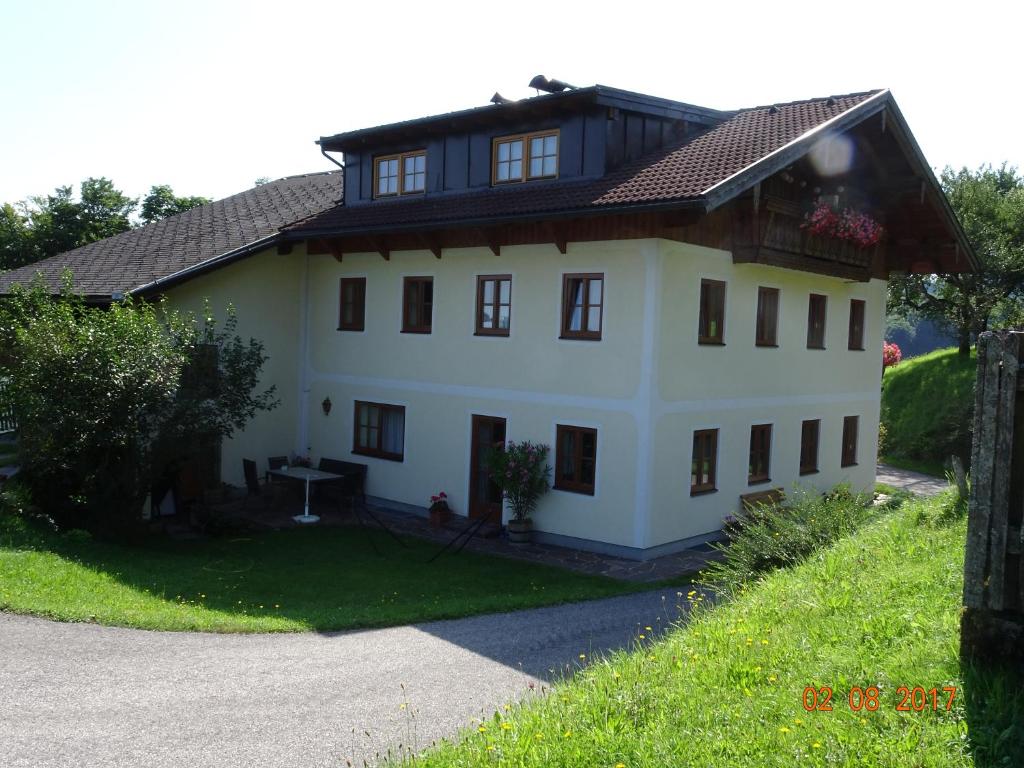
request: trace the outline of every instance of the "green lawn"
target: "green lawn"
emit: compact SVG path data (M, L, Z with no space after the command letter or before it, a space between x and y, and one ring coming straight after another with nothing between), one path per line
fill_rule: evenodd
M359 528L312 527L226 539L189 542L157 540L136 548L98 542L78 532L63 536L32 527L19 518L0 516L0 610L78 621L152 629L239 632L331 630L390 625L500 611L622 594L654 585L635 585L523 562L465 552L426 563L439 545L407 539L405 549L378 530L373 538L383 555L376 554Z
M968 464L970 457L970 435L974 402L974 385L976 374L976 351L962 358L955 348L941 350L906 360L884 372L881 405L881 460L894 466L944 476L943 464L951 454L960 455Z
M539 700L511 708L480 723L458 739L411 760L421 766L590 766L612 768L708 766L1024 766L1024 676L961 667L957 654L965 522L939 524L936 511L942 500L912 501L794 568L770 575L733 602L697 611L695 620L655 643L637 639L637 650L600 661ZM899 686L939 689L939 710L900 712ZM802 703L806 688L832 688L831 711L806 711ZM850 709L850 692L878 686L880 706L874 711ZM957 688L951 709L946 712L946 686Z

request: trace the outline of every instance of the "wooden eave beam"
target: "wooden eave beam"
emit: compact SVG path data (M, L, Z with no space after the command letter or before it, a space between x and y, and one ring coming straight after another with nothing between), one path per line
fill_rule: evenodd
M368 237L371 245L371 249L379 253L384 260L389 261L391 252L386 241L382 238Z
M331 240L329 246L330 252L337 262L342 263L343 259L343 251L340 240Z
M431 251L435 258L440 259L442 258L442 249L438 238L429 234L419 233L416 238L424 245L422 246Z
M477 228L477 231L481 238L490 249L495 256L500 256L501 249L501 245L497 236L492 232L490 232L482 228Z

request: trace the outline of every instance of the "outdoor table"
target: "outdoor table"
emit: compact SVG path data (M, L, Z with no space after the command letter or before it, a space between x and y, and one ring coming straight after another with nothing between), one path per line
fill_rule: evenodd
M268 474L290 480L305 481L305 501L304 514L292 517L298 523L314 523L319 521L319 516L310 514L309 507L309 491L311 483L332 481L341 479L345 476L307 467L285 467L278 469L270 470Z

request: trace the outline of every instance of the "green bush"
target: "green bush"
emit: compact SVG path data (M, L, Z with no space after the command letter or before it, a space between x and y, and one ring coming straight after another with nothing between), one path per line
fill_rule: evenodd
M880 454L941 465L952 455L959 456L966 466L970 461L976 367L976 355L960 356L956 349L947 349L907 360L885 370L881 403Z
M723 554L721 559L712 563L701 573L700 582L718 592L731 596L754 580L771 571L797 564L815 551L851 533L878 513L869 505L870 497L852 494L847 486L840 486L823 496L812 489L797 488L784 502L756 505L731 526L728 543L712 545Z
M40 283L28 291L17 290L0 307L0 346L9 352L6 368L9 395L19 424L19 448L23 479L39 509L63 528L80 528L111 535L127 533L139 523L143 502L153 483L190 454L196 445L228 437L260 410L274 407L273 390L255 391L265 357L260 342L243 343L234 333L235 319L230 308L224 329L218 332L208 311L202 325L192 316L169 311L161 305L126 300L107 308L90 307L71 292L70 275L65 275L65 293L53 298Z

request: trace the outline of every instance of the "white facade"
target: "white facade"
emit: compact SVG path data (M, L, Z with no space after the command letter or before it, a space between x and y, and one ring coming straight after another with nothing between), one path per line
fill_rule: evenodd
M728 252L665 240L648 239L569 244L564 256L552 245L503 246L499 257L486 248L446 249L439 260L429 251L400 251L385 260L377 253L307 256L301 245L286 257L269 250L176 288L169 295L175 304L196 307L208 295L215 309L231 300L239 309L240 333L263 339L270 357L264 379L277 385L282 407L259 418L224 449L224 479L238 482L242 456L259 460L288 451L367 463L369 495L385 503L424 509L431 494L445 490L456 513L465 513L468 502L472 415L505 417L508 439L541 441L555 447L556 424L597 429L597 466L593 496L553 489L542 500L533 525L551 540L636 557L647 557L716 535L725 517L738 511L741 494L799 483L823 489L844 481L863 491L874 484L885 298L884 281L855 282L755 264L734 265ZM604 274L603 332L600 341L559 339L563 273ZM404 460L399 462L352 453L355 400L405 406ZM477 275L512 274L511 328L509 337L474 336ZM697 344L700 279L726 281L725 346ZM433 318L431 334L401 333L403 276L433 277ZM689 495L693 430L718 428L717 491L703 495ZM338 331L339 282L342 277L366 277L365 331ZM753 343L758 286L780 289L778 348L759 348ZM771 483L753 486L746 483L751 424L772 424ZM828 295L825 350L806 349L808 294ZM799 476L800 429L804 419L821 419L817 474ZM849 299L866 301L865 351L847 350ZM840 467L843 417L859 416L856 466ZM320 405L327 397L333 405L327 416Z

